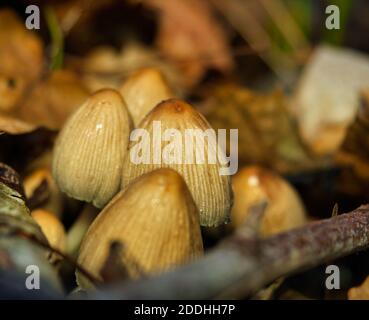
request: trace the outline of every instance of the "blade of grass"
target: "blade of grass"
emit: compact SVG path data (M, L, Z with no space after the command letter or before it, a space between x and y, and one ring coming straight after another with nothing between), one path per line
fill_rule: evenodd
M49 32L51 40L51 62L50 66L51 70L59 69L62 67L64 58L64 38L62 30L59 24L56 16L54 10L50 7L45 7L45 17Z
M310 45L305 35L285 4L280 0L268 1L270 0L259 0L264 9L268 14L272 20L275 25L279 30L293 51L297 51L304 50L308 49Z
M302 31L305 35L307 39L311 38L312 31L313 11L313 4L314 0L286 0L285 2L288 9L295 20L298 24Z

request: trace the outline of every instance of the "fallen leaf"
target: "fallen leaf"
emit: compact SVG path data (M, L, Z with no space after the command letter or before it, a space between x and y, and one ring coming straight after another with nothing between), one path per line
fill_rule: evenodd
M229 72L233 66L233 61L225 32L215 17L211 7L207 1L189 0L144 0L143 3L159 11L159 31L156 41L159 48L164 55L176 62L181 70L185 75L190 85L198 82L207 70L212 68L224 72Z
M56 70L43 81L38 84L27 99L14 110L13 114L22 120L39 127L45 127L54 130L60 129L70 114L74 112L87 98L89 94L88 90L83 86L77 75L70 71L64 70Z
M355 118L351 125L347 129L346 135L338 151L335 156L335 160L338 165L343 168L342 180L340 184L341 189L350 194L366 195L368 194L369 180L369 167L368 163L369 159L369 107L369 90L364 90L361 95L361 102Z
M16 15L12 10L4 9L0 11L0 73L0 111L11 111L22 99L27 92L34 84L41 75L43 67L43 45L39 38L31 31L26 29L23 22Z
M276 91L270 94L257 94L253 92L235 85L221 85L207 93L208 97L206 103L202 106L202 110L212 126L216 129L238 129L238 153L239 165L258 164L271 168L281 173L294 173L298 171L312 169L321 166L323 163L312 158L307 151L299 136L295 121L289 110L287 98L280 91Z
M14 135L19 134L28 133L35 130L36 128L35 126L31 124L18 119L10 116L5 115L0 113L0 134L5 133L12 134Z

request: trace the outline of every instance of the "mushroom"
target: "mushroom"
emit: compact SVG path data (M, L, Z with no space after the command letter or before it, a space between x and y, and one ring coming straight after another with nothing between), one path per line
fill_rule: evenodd
M224 173L228 172L223 161L224 154L211 132L215 133L205 118L190 105L180 100L170 99L159 104L147 115L136 130L131 134L131 141L129 147L129 154L126 158L123 172L122 187L126 186L133 180L143 174L161 167L169 167L181 174L188 186L200 213L200 225L205 226L216 226L228 222L232 199L230 176ZM165 142L160 141L161 137L165 138Z
M173 97L173 94L169 86L161 72L154 68L145 68L147 69L142 69L135 73L126 80L121 87L120 91L127 104L128 109L132 117L135 128L142 120L156 105L162 101Z
M142 274L156 274L168 269L188 262L203 254L203 247L200 229L198 212L191 195L184 181L178 173L170 169L158 169L140 177L122 191L101 211L88 230L82 242L77 262L99 278L100 272L109 253L110 244L114 241L123 243L124 253L121 258L129 276L134 278ZM90 288L90 283L77 271L77 283L84 288Z
M131 125L130 118L123 99L117 91L110 89L104 89L93 94L67 121L57 139L54 151L52 170L55 180L60 189L72 198L92 203L95 207L102 208L119 191L124 158L126 153Z
M31 216L37 223L40 227L49 243L51 247L57 249L62 252L65 252L66 246L66 236L64 227L60 220L52 213L48 211L42 209L38 209L31 212ZM51 259L54 263L61 258L53 254Z
M265 236L274 234L303 225L307 220L304 207L297 193L290 184L281 177L274 173L266 169L256 166L250 166L242 169L233 177L232 182L234 197L234 205L232 209L231 220L231 227L238 228L247 221L250 208L257 203L265 201L268 205L260 224L260 233Z

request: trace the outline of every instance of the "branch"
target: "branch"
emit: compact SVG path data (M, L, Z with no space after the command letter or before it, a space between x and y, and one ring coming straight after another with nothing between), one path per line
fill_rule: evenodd
M124 283L93 294L89 298L98 299L197 299L220 298L242 298L251 294L279 277L289 275L305 269L310 268L363 249L369 246L369 205L365 205L349 213L316 222L311 223L303 227L263 239L251 238L247 233L239 232L224 241L203 258L191 264L153 278Z

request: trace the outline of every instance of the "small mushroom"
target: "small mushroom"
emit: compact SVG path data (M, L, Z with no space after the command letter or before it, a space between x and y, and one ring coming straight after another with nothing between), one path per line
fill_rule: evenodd
M256 166L250 166L242 169L233 177L232 181L234 196L234 205L232 209L231 220L231 227L238 228L244 224L247 220L251 207L259 202L266 202L267 206L260 225L260 233L264 236L275 234L284 231L303 225L307 220L304 207L297 193L290 184L281 177L266 169Z
M216 226L228 222L232 199L230 176L226 174L221 174L222 168L228 170L222 162L224 154L217 142L211 135L207 136L208 130L212 128L203 116L190 105L180 100L170 99L159 104L148 114L140 124L138 129L142 129L149 134L149 145L144 140L145 136L140 140L131 137L131 142L129 146L129 154L125 159L125 164L123 172L122 187L126 186L133 180L143 174L162 167L172 168L182 175L200 212L200 225L205 226ZM166 136L166 141L161 143L157 140ZM140 154L145 158L142 162L136 156ZM197 132L200 136L193 136Z
M126 80L121 87L120 91L127 104L128 109L132 117L135 128L149 112L159 103L173 97L173 94L169 86L161 72L159 70L152 68L145 68L147 69L142 69L135 73Z
M66 246L66 236L64 227L60 220L52 213L48 211L42 209L38 209L31 212L31 215L40 227L48 241L51 247L57 249L62 252L65 252ZM53 256L53 261L59 260L60 257Z
M99 90L94 94L68 119L57 139L54 151L52 170L55 180L60 189L72 198L92 203L95 207L102 208L119 191L124 158L126 153L131 123L130 118L123 99L117 91L110 89Z
M184 181L178 173L170 169L159 169L140 177L122 191L101 211L88 230L82 242L77 262L99 278L100 272L108 256L110 246L113 241L120 241L123 245L122 263L125 267L130 277L137 277L142 274L155 274L176 266L189 262L202 254L203 247L200 229L198 212L191 195ZM84 288L90 287L90 283L77 271L78 284Z

